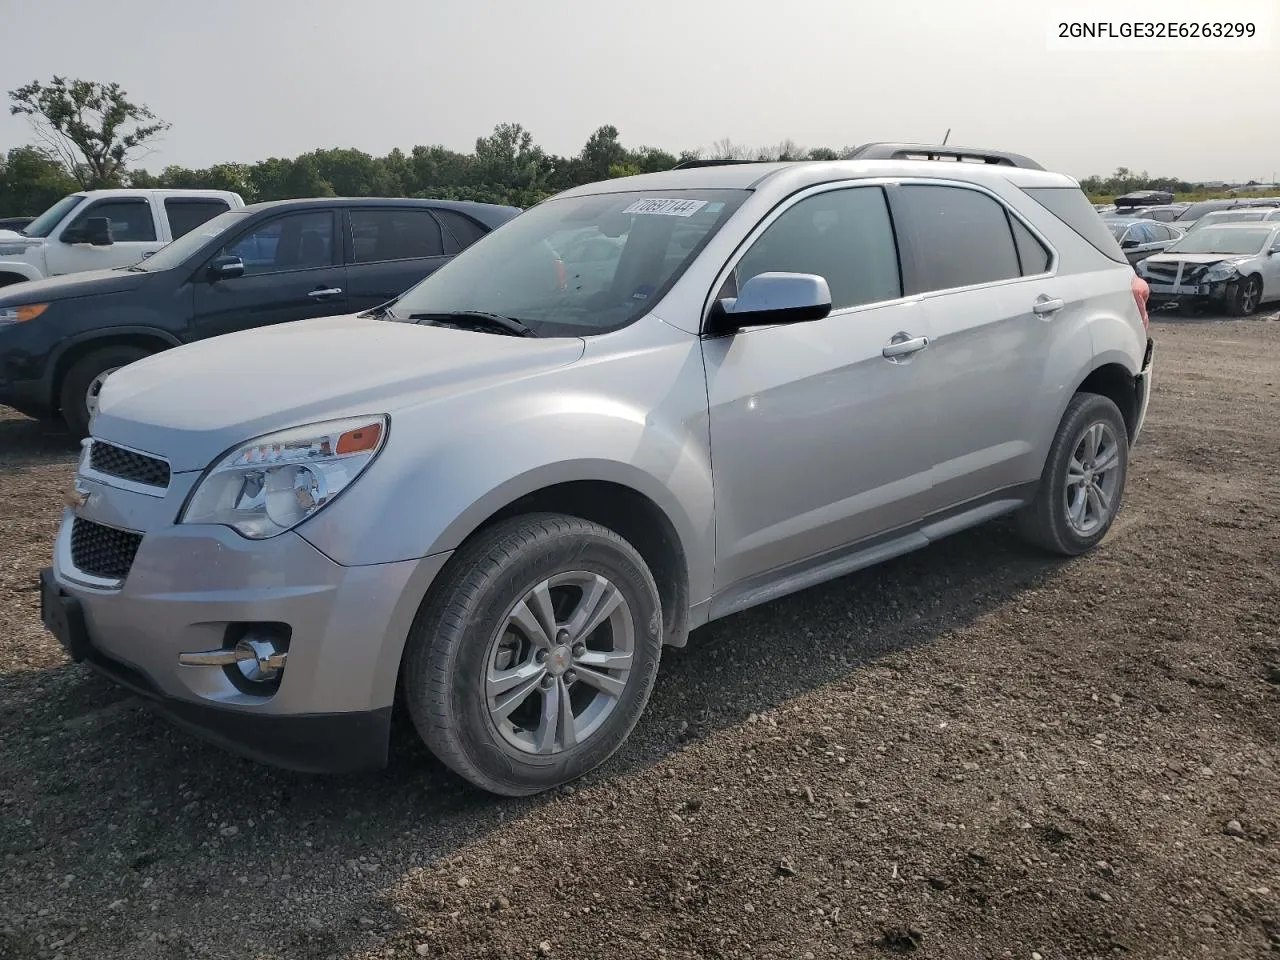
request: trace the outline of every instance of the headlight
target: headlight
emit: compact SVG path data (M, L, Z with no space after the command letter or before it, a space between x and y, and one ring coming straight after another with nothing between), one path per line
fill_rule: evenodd
M35 304L28 304L11 307L0 307L0 325L14 324L34 319L44 313L48 309L49 303L39 303Z
M384 414L325 422L286 430L255 439L236 449L208 469L197 484L179 518L179 523L228 525L249 539L264 539L286 532L320 510L357 479L379 453L387 435L388 419Z
M1213 282L1225 280L1237 274L1237 268L1235 263L1227 262L1220 262L1210 267L1205 273L1204 278L1207 281Z

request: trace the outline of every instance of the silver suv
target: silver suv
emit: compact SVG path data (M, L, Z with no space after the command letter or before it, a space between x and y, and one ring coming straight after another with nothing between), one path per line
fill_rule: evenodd
M1075 181L1011 154L872 143L850 161L707 165L577 187L526 211L384 308L217 337L141 360L110 376L102 392L41 594L44 621L73 655L158 704L168 715L237 751L300 770L344 770L385 764L393 705L402 704L431 751L466 779L496 794L532 794L580 776L617 751L646 707L664 644L684 646L692 628L917 548L1002 514L1015 513L1028 540L1058 554L1078 555L1100 542L1120 507L1130 448L1143 424L1152 380L1144 285Z

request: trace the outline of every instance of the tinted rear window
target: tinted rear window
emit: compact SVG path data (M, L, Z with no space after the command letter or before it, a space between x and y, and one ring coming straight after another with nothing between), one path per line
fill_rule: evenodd
M1104 255L1118 263L1129 263L1107 225L1078 187L1023 187L1024 191Z

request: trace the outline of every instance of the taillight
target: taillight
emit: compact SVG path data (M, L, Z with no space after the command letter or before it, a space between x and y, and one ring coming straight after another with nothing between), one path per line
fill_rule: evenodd
M1135 274L1131 283L1131 290L1145 330L1149 329L1148 301L1150 293L1150 288L1147 282Z

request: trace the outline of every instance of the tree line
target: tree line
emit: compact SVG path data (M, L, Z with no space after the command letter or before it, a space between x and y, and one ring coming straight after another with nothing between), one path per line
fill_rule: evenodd
M854 148L807 148L789 140L768 147L748 147L720 139L709 148L674 153L654 146L626 147L615 125L600 126L574 156L560 156L537 145L532 132L517 123L499 124L467 153L437 145L398 149L380 157L351 148L318 149L292 158L273 157L253 163L222 163L199 169L170 165L154 173L137 164L169 126L142 104L135 104L118 85L55 77L47 83L36 81L9 92L11 113L29 120L36 143L13 147L0 157L0 216L36 215L64 195L77 190L113 187L225 189L239 193L247 203L312 196L400 196L482 201L528 207L561 190L598 180L669 169L682 161L701 157L763 160L838 159ZM1137 189L1193 190L1191 183L1118 169L1112 177L1087 177L1081 184L1090 195L1114 195Z

